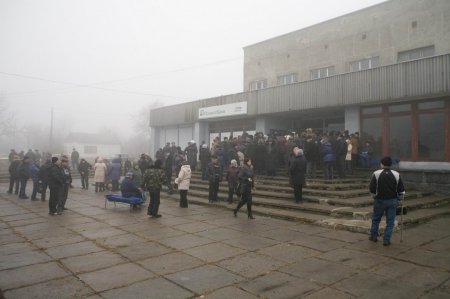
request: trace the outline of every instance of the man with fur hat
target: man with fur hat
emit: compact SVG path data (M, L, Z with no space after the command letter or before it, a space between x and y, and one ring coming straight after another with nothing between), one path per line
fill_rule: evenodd
M404 185L399 173L390 169L392 162L392 158L388 156L381 159L381 169L376 171L373 173L369 188L374 200L374 206L373 210L372 223L369 240L377 243L379 225L383 214L386 214L386 228L384 233L383 242L383 246L389 246L396 215L396 209L398 204L402 204L402 200L405 193Z

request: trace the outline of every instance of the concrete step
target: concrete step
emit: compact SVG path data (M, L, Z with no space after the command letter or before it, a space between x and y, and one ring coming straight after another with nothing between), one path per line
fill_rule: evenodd
M312 213L304 210L288 209L283 209L258 205L254 201L253 210L254 215L259 215L281 219L312 224L333 229L340 229L357 232L366 233L370 232L371 219L351 219L335 217L328 215L317 213ZM408 214L403 216L403 223L406 228L436 218L450 215L450 204L446 206L408 211ZM194 204L207 205L230 210L230 217L232 210L236 207L236 203L230 205L224 201L216 202L212 204L208 203L207 199L189 193L188 198L189 202ZM172 200L179 200L178 194L172 195L163 195L164 198L168 198ZM400 224L400 216L397 216L395 229L398 230ZM380 226L380 233L384 232L384 218ZM239 216L246 212L245 206L240 210Z

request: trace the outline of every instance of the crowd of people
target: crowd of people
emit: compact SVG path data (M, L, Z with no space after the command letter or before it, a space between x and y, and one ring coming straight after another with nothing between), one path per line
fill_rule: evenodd
M40 153L39 150L17 153L12 149L10 156L10 187L8 192L18 194L20 198L27 199L26 186L28 179L32 179L34 185L30 200L37 200L37 193L41 193L41 200L45 200L46 189L59 188L50 198L49 209L51 214L62 213L67 195L68 189L71 185L71 169L80 173L82 189L89 190L89 177L92 172L96 192L121 191L123 196L145 197L145 192L149 192L150 200L148 211L149 216L159 217L158 211L160 192L165 185L171 195L177 187L180 194L180 207L188 207L187 195L192 174L200 163L202 179L208 181L209 185L208 201L212 203L218 201L219 184L225 178L228 185L228 193L227 202L231 204L235 195L239 193L238 198L247 198L246 203L251 205L251 191L254 187L253 174L263 174L274 176L282 168L287 170L296 202L302 202L302 191L306 178L316 178L316 169L323 167L325 180L333 180L336 171L338 178L343 178L359 164L367 167L374 151L368 141L361 149L358 132L349 135L347 131L341 132L316 133L308 129L299 134L294 133L284 136L267 136L260 132L253 135L244 132L241 136L233 137L215 138L210 146L203 141L198 149L195 141L191 140L184 149L172 142L157 150L154 161L148 154L142 154L138 160L123 159L120 155L112 160L97 157L92 165L74 149L69 157L62 155L60 159L48 153ZM251 215L251 206L249 206L249 218ZM56 169L62 174L59 178ZM122 175L124 179L120 182Z

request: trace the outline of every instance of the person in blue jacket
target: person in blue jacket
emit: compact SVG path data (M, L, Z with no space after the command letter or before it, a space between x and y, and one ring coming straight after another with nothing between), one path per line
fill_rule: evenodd
M33 201L40 200L36 198L36 196L39 190L40 172L40 161L38 160L36 160L32 163L31 168L31 176L33 184L31 199Z
M322 144L322 159L324 163L324 179L327 180L332 180L333 178L333 169L336 159L335 150L329 140L328 137L324 137L321 142Z
M119 191L119 181L121 174L121 164L119 159L113 159L110 167L108 170L108 174L110 179L112 183L112 191Z
M142 191L137 187L133 181L133 173L129 172L127 172L123 180L120 187L121 192L123 197L127 197L125 198L132 197L143 198ZM140 205L141 204L134 206L135 207L139 207Z

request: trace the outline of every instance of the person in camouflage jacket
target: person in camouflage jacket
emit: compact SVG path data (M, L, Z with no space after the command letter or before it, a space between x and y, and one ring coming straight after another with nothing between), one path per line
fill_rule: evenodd
M160 192L163 185L167 184L167 179L164 170L161 169L162 164L162 160L156 160L153 166L145 171L143 181L145 188L149 193L150 197L150 205L149 203L147 214L154 218L158 218L162 216L158 213L160 202Z

